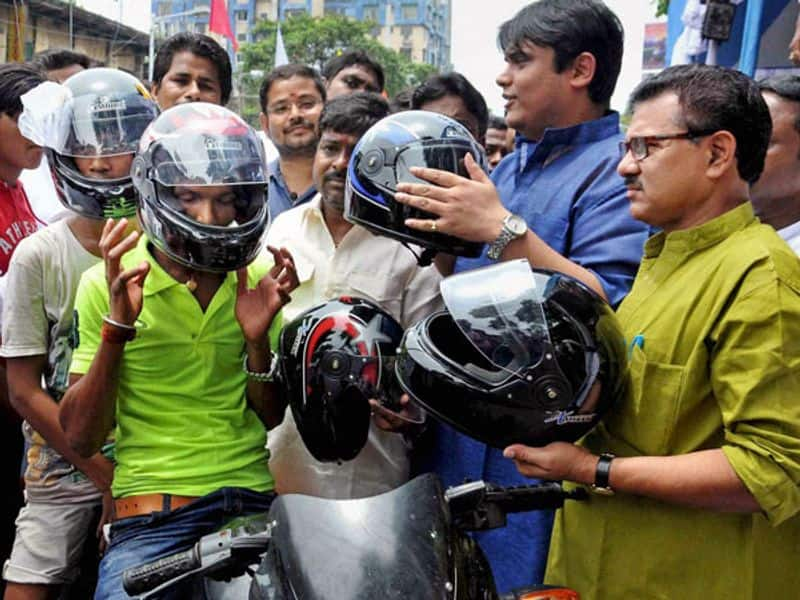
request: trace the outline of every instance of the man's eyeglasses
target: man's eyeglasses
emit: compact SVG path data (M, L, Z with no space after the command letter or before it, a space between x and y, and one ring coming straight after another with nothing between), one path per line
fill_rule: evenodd
M677 139L696 139L710 135L719 130L715 129L710 129L708 130L691 131L680 133L643 136L633 137L628 140L619 142L620 157L625 157L629 151L636 161L641 161L648 157L650 145L655 141Z

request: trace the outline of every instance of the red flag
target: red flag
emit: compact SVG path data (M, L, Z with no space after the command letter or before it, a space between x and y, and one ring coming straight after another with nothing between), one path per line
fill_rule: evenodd
M209 32L215 32L227 38L231 41L234 51L238 51L238 42L232 30L225 0L211 0L210 6L209 27Z

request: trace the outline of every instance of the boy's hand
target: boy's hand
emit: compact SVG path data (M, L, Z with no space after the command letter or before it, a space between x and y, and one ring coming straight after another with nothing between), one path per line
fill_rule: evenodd
M140 234L135 230L123 238L129 220L123 218L116 222L112 219L107 220L101 235L99 246L105 265L106 277L109 289L109 315L112 320L128 325L133 325L141 312L143 301L143 285L150 268L149 262L144 261L129 270L121 271L121 257L135 246Z
M279 266L282 268L275 277L281 289L288 294L299 286L299 280L292 255L286 247L276 248L268 245L268 250L272 253L275 266Z
M268 330L275 316L290 299L288 293L282 289L275 277L280 266L276 265L273 269L258 282L255 288L251 289L247 288L247 269L241 269L237 271L237 295L235 307L235 316L241 328L247 344L264 349L268 349Z

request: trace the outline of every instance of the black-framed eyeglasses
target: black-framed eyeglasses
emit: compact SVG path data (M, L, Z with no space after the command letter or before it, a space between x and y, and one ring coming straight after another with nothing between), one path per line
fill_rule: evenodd
M641 161L648 157L650 145L655 141L677 139L695 139L707 136L715 133L719 129L708 129L710 130L689 131L681 133L652 135L632 137L628 140L619 142L620 157L625 157L629 151L636 161Z

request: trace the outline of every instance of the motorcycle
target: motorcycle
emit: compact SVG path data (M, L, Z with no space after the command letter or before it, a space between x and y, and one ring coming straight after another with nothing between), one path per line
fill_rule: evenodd
M585 499L586 490L565 491L555 482L504 489L478 480L444 490L435 475L426 473L396 489L374 497L352 500L330 500L295 494L278 496L268 513L236 519L221 530L200 539L193 548L126 571L123 577L124 591L143 600L154 599L177 584L193 582L192 597L213 600L371 600L375 598L413 600L578 600L578 594L568 589L542 586L503 596L498 595L489 565L479 547L466 532L503 527L508 513L560 508L565 501Z

